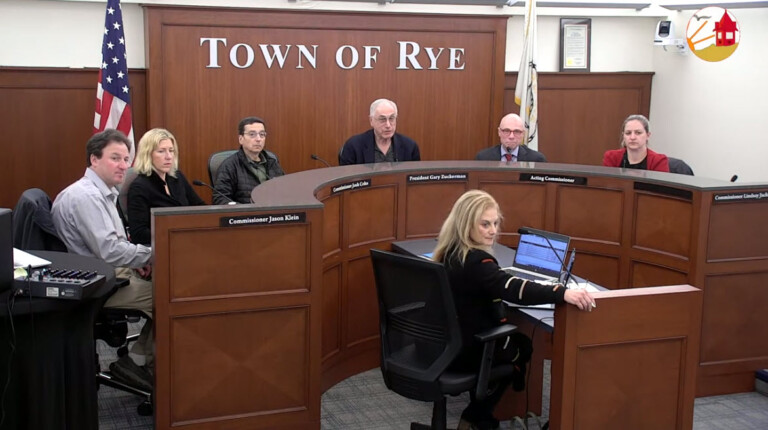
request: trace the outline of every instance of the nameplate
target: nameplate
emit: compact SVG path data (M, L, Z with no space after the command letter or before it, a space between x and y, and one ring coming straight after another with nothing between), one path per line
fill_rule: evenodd
M745 192L733 193L715 194L713 198L713 203L725 203L739 201L763 201L768 200L768 192L762 191L764 192Z
M408 183L437 182L446 181L467 181L468 177L468 173L434 173L430 174L424 174L408 175L407 180Z
M519 179L520 181L529 182L549 182L566 184L575 185L587 185L587 178L585 177L564 176L558 175L532 174L525 173L521 173Z
M331 188L332 194L336 194L342 192L356 189L367 188L371 186L370 180L366 179L364 180L360 180L335 186Z
M229 217L224 217L220 218L220 227L235 227L240 226L263 225L285 224L296 223L304 223L306 219L306 212L296 212L298 213L276 214L265 214L241 216Z

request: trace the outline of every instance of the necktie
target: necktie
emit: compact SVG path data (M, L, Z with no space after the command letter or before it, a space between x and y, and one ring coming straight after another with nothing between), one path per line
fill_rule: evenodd
M504 157L508 163L509 162L512 161L512 155L508 153L506 153L505 152Z

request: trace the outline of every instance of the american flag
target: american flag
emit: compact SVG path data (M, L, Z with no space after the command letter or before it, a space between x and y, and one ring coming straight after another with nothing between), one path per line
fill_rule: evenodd
M130 159L132 164L135 150L132 122L132 114L128 78L127 59L122 14L119 0L107 0L106 13L102 52L102 59L96 98L94 124L94 134L109 128L116 129L124 133L131 140Z

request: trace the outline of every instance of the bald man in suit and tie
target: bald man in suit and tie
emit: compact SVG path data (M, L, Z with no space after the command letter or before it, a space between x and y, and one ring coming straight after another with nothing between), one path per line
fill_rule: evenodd
M498 128L498 132L501 144L483 150L477 153L475 159L477 160L514 162L515 161L546 162L547 160L543 154L520 144L522 142L524 134L524 123L519 115L512 113L503 117Z

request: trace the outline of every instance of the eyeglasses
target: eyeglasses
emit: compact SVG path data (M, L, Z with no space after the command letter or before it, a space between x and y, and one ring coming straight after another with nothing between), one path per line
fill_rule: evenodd
M524 132L525 131L518 129L514 130L503 128L505 129L499 129L500 133L505 136L510 136L508 135L513 134L516 136L522 136Z
M397 116L395 115L388 116L390 117L382 116L376 117L375 119L378 123L383 125L387 123L387 122L392 123L394 124L397 120Z
M266 138L267 136L267 132L265 131L249 131L251 132L244 133L244 135L252 139L257 137Z

